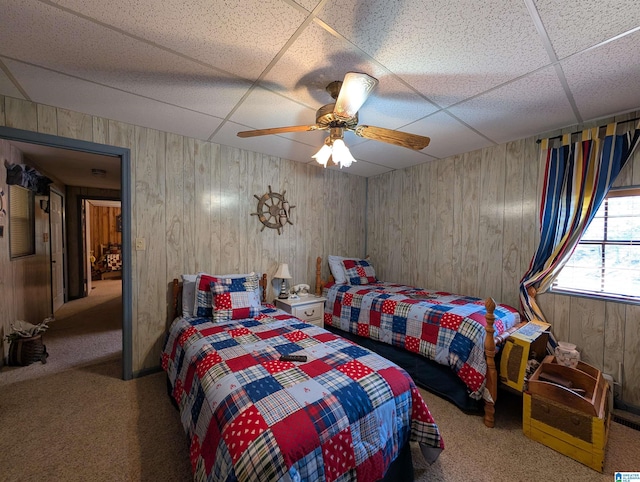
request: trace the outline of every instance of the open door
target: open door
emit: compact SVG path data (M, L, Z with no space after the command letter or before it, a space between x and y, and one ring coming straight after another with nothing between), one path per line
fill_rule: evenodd
M84 291L84 296L88 296L91 292L92 288L92 261L91 257L93 256L97 257L99 254L91 252L91 241L90 202L86 199L82 201L82 216L81 214L83 233L84 233L83 242L84 278L85 276Z
M50 246L51 254L51 271L52 301L53 313L65 303L65 261L64 250L65 244L64 240L63 219L63 199L62 195L51 189L49 197Z

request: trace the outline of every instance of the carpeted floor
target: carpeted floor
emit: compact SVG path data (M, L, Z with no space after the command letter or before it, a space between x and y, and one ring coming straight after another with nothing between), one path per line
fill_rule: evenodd
M180 423L179 415L167 398L163 372L126 382L121 380L120 349L121 345L119 291L114 287L110 296L96 287L96 307L87 299L69 303L56 316L56 327L47 332L45 340L50 355L48 363L17 368L5 367L0 374L0 481L191 481L187 441ZM615 471L640 471L640 432L612 422L604 474L600 474L524 436L521 427L521 397L506 393L501 395L496 412L496 428L485 428L480 416L466 415L449 403L429 393L422 392L442 432L446 449L431 467L425 464L416 446L412 448L416 481L514 481L537 480L572 481L613 481ZM102 283L120 283L109 280Z

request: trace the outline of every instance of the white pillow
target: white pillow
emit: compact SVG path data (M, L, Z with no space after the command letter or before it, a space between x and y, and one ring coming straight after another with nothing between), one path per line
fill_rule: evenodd
M339 256L329 255L328 257L328 261L331 273L334 279L336 284L346 284L347 280L344 268L342 261L346 259L356 259L354 258L348 258Z
M182 274L182 316L185 317L192 316L194 310L195 294L195 284L197 276L196 274Z

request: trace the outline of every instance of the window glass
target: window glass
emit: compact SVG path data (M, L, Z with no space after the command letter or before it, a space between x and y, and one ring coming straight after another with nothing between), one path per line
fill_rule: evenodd
M11 258L16 258L35 254L35 229L34 206L34 192L17 185L9 185L9 225L10 247Z
M599 209L567 263L553 283L552 291L564 291L580 293L598 297L636 301L640 300L640 189L612 190Z

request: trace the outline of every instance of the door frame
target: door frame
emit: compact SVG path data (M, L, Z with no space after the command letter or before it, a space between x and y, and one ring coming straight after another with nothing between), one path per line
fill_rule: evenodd
M133 358L132 297L131 226L132 203L131 178L131 158L130 149L87 141L62 137L54 135L0 126L0 138L4 139L78 151L115 157L120 158L121 168L121 197L122 219L122 256L123 268L122 281L122 304L123 308L122 317L122 379L127 380L133 379Z
M49 201L49 206L51 206L51 192L60 197L62 210L61 217L61 230L62 230L60 243L62 243L62 273L63 295L63 304L67 302L67 288L68 284L67 277L67 256L66 249L67 245L66 234L65 217L66 202L65 195L58 190L52 187L50 188ZM49 214L49 241L50 263L53 264L53 233L51 219L51 211ZM53 266L51 266L51 313L55 313L54 306L54 300L55 298L53 278L54 274Z

